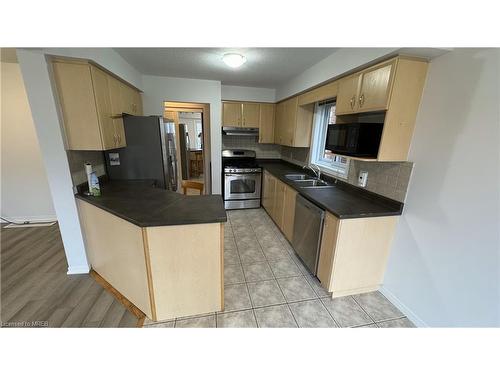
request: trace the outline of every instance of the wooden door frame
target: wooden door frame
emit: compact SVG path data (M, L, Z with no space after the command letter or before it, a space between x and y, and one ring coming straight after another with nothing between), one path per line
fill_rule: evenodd
M179 135L178 120L178 112L202 112L203 147L203 156L204 190L204 194L210 195L212 191L211 176L211 149L210 136L211 132L210 119L210 104L205 103L187 102L164 101L163 113L166 118L166 112L175 112L176 114L174 121L176 122L176 129L177 155L178 163L180 163ZM178 164L178 189L180 189L180 185L182 178L180 166Z

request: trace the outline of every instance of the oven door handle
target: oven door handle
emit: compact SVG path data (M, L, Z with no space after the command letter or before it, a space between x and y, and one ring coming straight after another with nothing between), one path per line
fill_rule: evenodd
M254 175L258 175L262 174L258 172L253 172L251 173L243 173L239 174L229 173L225 173L225 176L232 177L230 176L238 177Z

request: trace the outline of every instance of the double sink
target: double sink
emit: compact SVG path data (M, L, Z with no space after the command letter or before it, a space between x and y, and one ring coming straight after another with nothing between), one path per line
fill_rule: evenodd
M325 188L330 188L334 186L328 184L324 181L318 178L312 177L308 175L304 174L285 174L285 178L293 182L295 186L302 188L310 189Z

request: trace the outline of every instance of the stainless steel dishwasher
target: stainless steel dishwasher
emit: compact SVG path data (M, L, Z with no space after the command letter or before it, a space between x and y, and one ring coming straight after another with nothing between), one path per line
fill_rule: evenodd
M302 260L308 269L316 276L318 259L321 241L324 216L324 210L320 208L297 193L296 202L294 224L294 229L292 241L292 245L296 253Z

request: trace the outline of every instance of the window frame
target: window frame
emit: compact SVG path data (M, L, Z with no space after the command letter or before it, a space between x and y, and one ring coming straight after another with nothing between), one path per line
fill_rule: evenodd
M332 103L319 102L315 103L314 111L312 136L310 154L310 164L317 166L323 173L347 180L348 178L350 163L350 159L343 155L339 155L340 157L345 158L346 164L324 158L327 132L331 107L337 104L334 100Z

